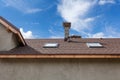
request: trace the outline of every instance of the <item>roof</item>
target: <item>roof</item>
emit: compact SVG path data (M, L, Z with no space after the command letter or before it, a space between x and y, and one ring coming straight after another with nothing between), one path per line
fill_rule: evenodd
M4 18L0 16L0 22L3 26L4 25L5 28L15 34L19 43L22 45L26 45L26 43L21 33L17 27L12 24Z
M71 38L71 41L69 42L63 40L65 39L24 39L19 30L13 25L5 19L4 18L0 16L0 23L9 31L10 31L16 35L18 42L22 44L24 46L19 46L9 51L0 51L0 58L120 58L120 38ZM56 48L45 48L43 45L47 43L57 43L60 45ZM88 47L86 43L93 43L91 42L99 43L104 47L97 48L99 47L96 47L92 48Z
M97 38L75 38L77 39L73 39L69 42L65 42L64 39L27 39L25 40L27 44L27 46L21 47L16 48L9 51L6 51L0 52L1 55L0 56L2 58L6 57L6 53L7 54L9 58L16 58L16 56L19 58L120 58L120 38L105 38L101 39ZM91 42L97 42L104 46L101 48L90 48L85 44L88 43ZM42 46L46 43L57 43L59 44L58 48L45 48Z

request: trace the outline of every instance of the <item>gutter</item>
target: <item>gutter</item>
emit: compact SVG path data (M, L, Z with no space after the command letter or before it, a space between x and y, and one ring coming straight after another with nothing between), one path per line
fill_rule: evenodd
M106 54L101 55L103 54L99 55L100 54L94 55L96 54L84 55L79 54L75 55L71 54L72 55L68 54L35 54L37 55L29 54L15 54L17 55L13 54L9 54L11 55L5 54L7 55L0 55L1 60L2 59L7 58L12 58L10 59L14 58L13 59L17 58L22 59L48 59L46 58L50 59L48 58L53 59L70 59L68 58L75 59L89 59L87 58L94 59L105 59L109 58L107 59L114 58L114 59L117 58L117 59L120 58L120 55L115 54L117 55L113 54L115 55L110 54L112 55L108 54L104 55Z

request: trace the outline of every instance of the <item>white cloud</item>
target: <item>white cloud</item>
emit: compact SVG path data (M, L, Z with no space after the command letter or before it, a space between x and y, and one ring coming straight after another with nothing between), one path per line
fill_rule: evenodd
M27 9L25 13L35 13L41 11L41 9L37 8L33 8L31 9Z
M85 21L84 22L88 23L94 21L95 18L88 18L83 20Z
M86 0L68 0L70 1L66 0L60 0L62 1L58 4L58 8L57 8L59 13L60 13L61 16L65 21L72 22L72 29L77 31L80 32L81 30L88 29L90 26L90 22L94 20L94 18L92 17L84 18L85 15L86 17L86 15L94 4L95 2L96 1Z
M63 33L56 31L51 30L53 29L49 29L49 33L52 35L48 38L63 38Z
M24 13L35 13L40 11L42 10L38 8L34 8L27 2L24 1L26 0L2 0L3 3L8 7L12 7Z
M65 38L62 36L50 36L50 38L54 39L61 38Z
M119 29L116 28L111 26L107 26L105 30L107 36L108 34L108 37L111 37L115 38L120 37L120 34Z
M115 0L99 0L98 4L100 5L104 5L109 3L110 4L114 4L115 2Z
M92 34L88 34L88 37L91 38L105 38L105 34L102 32L97 32L99 33Z
M60 15L64 20L72 23L72 24L71 28L76 31L79 32L87 37L92 38L105 38L116 37L120 37L120 33L115 30L111 29L108 30L112 33L110 33L106 30L107 31L100 32L93 34L92 34L88 32L87 33L84 31L89 30L93 31L91 30L92 28L91 29L92 25L92 22L96 20L96 18L99 18L100 16L91 17L87 17L90 11L93 7L95 5L98 3L100 5L109 4L107 3L112 4L116 3L115 2L114 0L68 0L70 1L66 0L61 0L61 2L59 3L57 8Z
M110 26L107 26L104 32L99 32L94 34L86 33L84 33L88 36L86 37L93 38L119 38L120 37L120 33L117 29Z
M32 31L30 31L24 32L23 28L20 28L20 31L24 38L29 39L34 38L34 37L32 33Z

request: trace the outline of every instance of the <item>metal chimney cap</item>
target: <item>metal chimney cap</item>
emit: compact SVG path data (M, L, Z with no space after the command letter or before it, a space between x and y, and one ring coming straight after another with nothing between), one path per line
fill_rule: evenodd
M71 25L71 22L63 22L63 26L65 27L69 27L70 29Z

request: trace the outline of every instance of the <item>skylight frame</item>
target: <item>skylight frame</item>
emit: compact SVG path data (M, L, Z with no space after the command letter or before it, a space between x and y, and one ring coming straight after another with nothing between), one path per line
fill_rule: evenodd
M58 48L59 44L60 43L46 43L42 46L45 48Z
M89 42L85 44L90 48L103 48L103 45L101 43L97 42Z

